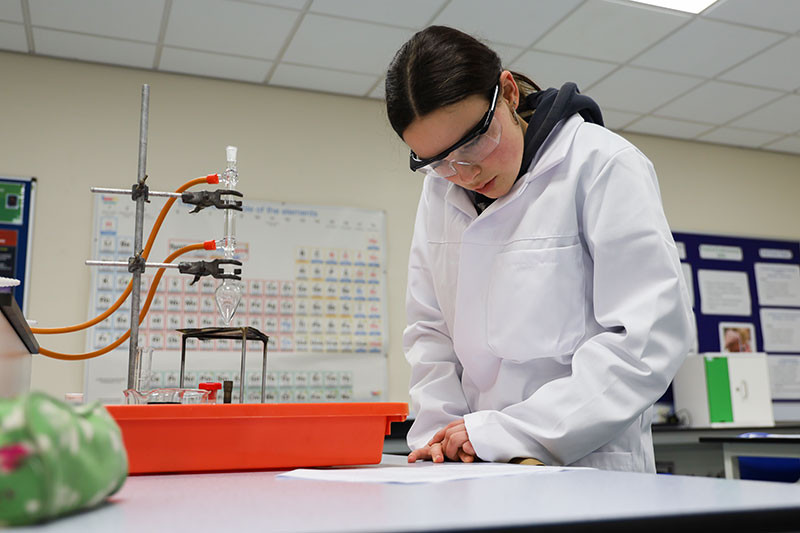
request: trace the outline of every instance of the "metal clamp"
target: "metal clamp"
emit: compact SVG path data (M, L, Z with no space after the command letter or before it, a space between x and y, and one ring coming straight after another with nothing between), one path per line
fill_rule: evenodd
M208 191L186 192L182 193L181 200L185 203L195 205L195 209L190 212L195 213L207 207L215 207L219 209L230 209L238 211L242 211L242 202L223 198L223 195L228 196L243 197L243 194L235 190L219 189L214 191Z

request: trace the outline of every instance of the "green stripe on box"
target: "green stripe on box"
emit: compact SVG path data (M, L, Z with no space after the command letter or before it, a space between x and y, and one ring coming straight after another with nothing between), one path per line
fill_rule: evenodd
M732 408L728 367L728 360L724 357L706 358L705 363L707 390L709 407L709 416L710 422L733 422Z

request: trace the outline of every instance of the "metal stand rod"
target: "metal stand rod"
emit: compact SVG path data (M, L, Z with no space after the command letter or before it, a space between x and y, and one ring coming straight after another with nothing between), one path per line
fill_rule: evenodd
M138 341L140 310L141 286L141 272L136 268L133 272L130 329L128 376L127 384L129 389L133 388L135 372L138 367L137 361L138 355ZM142 90L138 166L137 184L143 187L146 177L146 165L150 86L143 83ZM134 246L134 256L140 256L143 250L142 245L143 236L145 195L139 195L136 200Z
M267 342L262 340L263 346L262 371L261 390L261 397L260 402L265 404L266 383L267 373Z
M128 189L110 188L100 187L90 187L91 192L101 194L108 194L131 195L132 191ZM157 191L148 191L148 196L155 197L182 198L182 193Z
M125 261L116 261L94 260L86 260L85 264L89 266L97 266L118 267L127 268L129 264ZM177 269L180 268L180 264L168 263L145 262L145 268L173 268Z
M247 333L247 329L243 327L242 332L242 354L241 358L240 381L240 403L245 403L245 387L246 381L245 377L246 361L246 353Z

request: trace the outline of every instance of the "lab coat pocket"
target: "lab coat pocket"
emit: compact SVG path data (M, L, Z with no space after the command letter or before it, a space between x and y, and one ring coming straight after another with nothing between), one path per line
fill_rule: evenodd
M545 357L554 357L571 354L585 333L584 271L581 244L573 244L565 247L511 251L499 254L494 261L487 300L487 337L489 346L498 357L519 362Z

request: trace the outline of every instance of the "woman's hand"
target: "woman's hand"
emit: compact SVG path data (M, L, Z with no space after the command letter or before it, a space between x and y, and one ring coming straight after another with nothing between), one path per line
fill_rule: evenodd
M452 422L436 433L426 446L409 453L408 462L412 463L418 460L431 460L435 462L443 462L445 457L454 461L473 462L476 458L476 454L468 436L464 420L459 419Z

